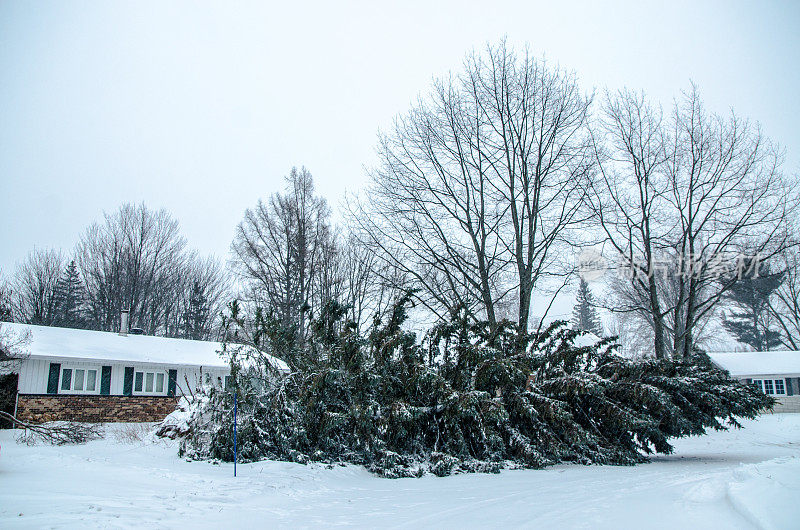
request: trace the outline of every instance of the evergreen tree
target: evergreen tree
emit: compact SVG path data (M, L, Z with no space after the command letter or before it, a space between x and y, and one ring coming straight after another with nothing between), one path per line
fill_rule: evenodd
M771 328L771 321L768 307L770 298L775 291L781 286L785 276L785 271L772 272L768 263L753 258L742 260L734 273L737 277L726 295L726 300L732 304L734 308L723 322L724 328L736 337L737 341L751 346L757 351L767 351L781 344L779 332Z
M0 322L12 322L12 315L11 292L10 286L0 278Z
M85 328L87 324L85 312L86 306L86 295L85 288L79 275L75 261L72 260L56 284L54 295L56 308L53 325L61 327L76 328Z
M192 286L188 304L184 312L183 318L184 324L184 338L196 340L205 340L210 334L209 326L211 309L206 296L198 281L195 281Z
M576 303L573 309L573 322L575 329L586 332L590 332L600 337L604 334L602 324L597 314L592 293L587 282L582 277L580 280Z
M581 331L567 329L562 321L535 335L522 332L512 323L473 322L460 311L428 332L422 342L402 327L410 300L407 294L378 320L368 337L359 337L352 322L341 321L347 312L335 302L325 305L317 319L311 321L309 341L291 346L318 350L302 357L315 360L314 364L285 376L276 373L261 351L285 356L271 329L264 329L262 338L245 338L261 325L232 317L236 325L227 328L225 338L237 338L239 343L225 343L238 382L238 458L244 462L267 458L302 462L351 462L385 477L419 476L426 473L445 475L460 472L495 472L506 466L537 468L562 462L617 464L643 463L650 452L671 453L670 439L704 433L707 428L725 429L727 425L738 426L737 417L751 418L772 405L772 398L718 370L702 352L696 352L690 360L628 359L617 355L611 338L586 347L574 344ZM204 389L186 409L190 412L180 448L182 457L233 460L233 393L217 386ZM520 334L524 350L519 354Z

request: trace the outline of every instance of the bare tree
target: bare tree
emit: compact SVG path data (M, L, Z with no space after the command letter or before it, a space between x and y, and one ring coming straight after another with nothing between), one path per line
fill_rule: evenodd
M778 260L779 266L785 271L782 284L773 294L768 303L769 312L775 321L781 333L780 340L784 347L794 350L800 350L800 248L793 246L782 253Z
M87 298L92 327L107 331L118 329L121 309L129 309L132 326L140 327L150 334L162 332L167 313L173 305L182 285L180 272L186 265L185 241L179 232L178 223L164 210L152 211L143 205L126 204L113 214L106 214L103 224L93 224L83 235L76 249L76 260L86 283Z
M358 238L351 234L342 248L342 268L345 274L343 302L349 309L350 319L362 329L369 325L369 320L379 308L382 299L380 295L380 278L376 270L377 260L374 253L362 243Z
M57 315L56 287L65 265L65 260L61 253L52 249L35 249L28 254L24 262L17 267L14 277L12 290L13 310L14 320L21 322L40 325L52 325Z
M675 104L670 120L665 122L660 111L649 105L643 96L627 91L607 96L602 127L606 141L604 150L598 137L596 148L601 174L588 201L614 255L630 274L630 285L637 295L628 298L638 304L627 309L646 313L652 324L655 356L662 358L671 354L687 358L696 344L697 328L715 312L721 297L737 278L732 272L747 258L757 256L767 259L788 245L787 210L796 202L793 191L780 175L780 155L762 135L759 129L733 115L726 119L706 112L694 87ZM672 267L679 272L665 282L659 278Z
M616 98L606 97L605 120L600 124L606 135L607 145L602 141L595 144L600 170L600 179L593 184L594 193L586 197L594 216L612 249L614 257L620 259L630 275L631 293L623 297L623 311L650 316L656 358L664 358L666 350L663 307L656 284L657 278L654 268L657 250L665 245L659 238L660 235L653 225L662 219L659 209L669 186L660 170L666 158L661 114L646 103L643 97L624 90Z
M234 270L245 283L253 301L275 315L286 329L295 328L301 340L305 335L308 318L318 300L314 295L321 285L315 278L320 270L320 262L326 255L330 259L333 247L329 223L330 212L325 200L315 195L312 176L305 168L293 168L287 178L286 193L273 195L267 203L260 200L254 209L248 209L243 220L238 226L232 246Z
M238 226L232 248L233 255L232 268L244 282L250 293L248 297L260 305L264 305L278 317L283 326L289 327L299 319L299 310L297 302L297 281L294 274L294 263L290 246L293 240L292 219L288 204L280 195L273 195L267 204L259 200L254 209L246 210L244 219Z
M654 345L655 333L648 290L642 288L641 282L631 280L630 271L624 271L628 274L614 274L607 280L608 291L613 294L604 301L603 307L612 313L614 326L620 333L620 343L626 352L644 356L649 352L652 356ZM665 254L657 253L657 269L653 276L656 290L662 307L675 308L680 298L682 287L685 283L680 268L680 259L673 254ZM695 325L694 344L701 347L711 346L712 332L717 314L712 312L704 314ZM674 337L676 326L674 311L666 311L661 320L662 330L666 337Z
M591 99L580 93L575 76L531 58L527 52L519 56L504 43L468 57L461 75L437 81L430 96L420 100L410 112L396 120L392 133L381 136L378 150L380 165L373 171L368 203L351 208L351 220L363 242L375 249L380 271L389 265L399 268L418 290L421 302L441 319L461 307L473 318L496 323L495 306L511 295L518 298L516 319L524 336L528 326L532 293L543 276L559 275L557 247L568 244L567 233L581 222L581 199L593 166L586 126Z
M668 203L677 214L679 235L676 245L682 256L691 256L691 274L683 275L682 293L675 305L676 323L673 349L678 355L689 356L692 350L695 325L714 310L723 295L741 275L737 274L720 282L718 262L735 256L735 261L728 265L736 272L752 259L767 260L786 249L790 243L787 222L788 212L798 204L795 192L780 173L781 155L762 134L758 126L753 126L732 113L728 119L706 113L695 86L674 109L672 137L674 142L667 165L672 192Z
M345 254L338 237L334 234L334 230L328 225L323 225L319 235L318 252L313 277L312 292L313 308L321 308L325 303L332 301L346 303L344 299L347 277Z

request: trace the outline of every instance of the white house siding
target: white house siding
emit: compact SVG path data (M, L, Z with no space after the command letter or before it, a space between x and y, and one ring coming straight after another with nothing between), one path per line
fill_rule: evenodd
M800 413L800 396L796 395L791 396L776 396L777 402L773 408L772 412L791 413Z
M179 367L177 373L177 377L176 394L181 395L189 390L193 391L203 383L217 384L218 382L224 384L224 377L230 373L229 368L209 367L196 368L186 367ZM190 389L185 388L187 379L191 385ZM201 374L203 379L207 381L201 381Z
M38 359L28 359L20 366L18 388L19 393L28 394L42 394L46 393L50 361Z
M757 380L772 379L770 380L783 379L785 382L785 395L770 395L777 400L771 412L778 413L800 413L800 374L796 373L788 374L761 374L755 375L737 376L738 380L748 383L755 379Z
M789 412L800 413L800 351L771 351L767 352L708 352L714 364L727 371L734 377L748 383L753 380L784 380L786 395L772 395L777 401L773 409L774 412Z
M165 365L149 363L123 362L86 361L55 357L51 359L36 359L32 358L25 360L19 370L18 393L23 394L46 394L50 363L58 363L65 367L85 368L98 370L97 392L99 396L101 366L112 366L110 395L122 395L124 386L124 368L133 366L135 371L162 371L167 372L171 369L177 369L177 376L176 395L181 395L189 390L193 392L200 384L202 372L204 378L216 384L218 377L224 381L224 376L229 374L229 369L220 367L202 367ZM187 389L186 380L192 387ZM59 394L63 393L59 388Z

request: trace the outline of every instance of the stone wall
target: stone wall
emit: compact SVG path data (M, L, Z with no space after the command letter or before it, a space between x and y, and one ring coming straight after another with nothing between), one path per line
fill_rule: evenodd
M165 396L116 396L94 395L21 395L17 399L17 416L20 420L34 422L60 421L95 422L152 422L159 421L175 410L179 397Z

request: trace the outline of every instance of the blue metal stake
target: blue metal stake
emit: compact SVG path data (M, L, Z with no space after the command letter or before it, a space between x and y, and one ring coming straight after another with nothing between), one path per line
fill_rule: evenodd
M234 390L234 477L236 477L237 450L237 393L235 388Z

